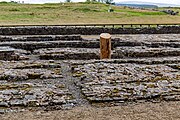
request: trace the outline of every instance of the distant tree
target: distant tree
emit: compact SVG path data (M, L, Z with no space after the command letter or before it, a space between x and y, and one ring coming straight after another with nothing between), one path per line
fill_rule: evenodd
M1 3L5 3L5 4L9 2L3 1L0 2Z
M10 3L19 3L16 1L10 1Z
M64 2L71 2L71 0L67 0Z
M97 0L87 0L85 1L89 3L93 2L97 2ZM98 0L98 1L99 1L100 0Z
M97 0L86 0L87 3L90 3L97 2ZM98 1L99 3L99 0Z
M112 4L113 2L113 0L104 0L104 3L108 4Z
M98 0L101 1L103 3L110 4L114 4L113 1L114 0Z

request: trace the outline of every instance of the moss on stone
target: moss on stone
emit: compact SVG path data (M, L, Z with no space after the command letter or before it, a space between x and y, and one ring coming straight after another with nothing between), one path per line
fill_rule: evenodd
M82 72L77 72L73 74L73 77L80 77L84 75L84 73Z

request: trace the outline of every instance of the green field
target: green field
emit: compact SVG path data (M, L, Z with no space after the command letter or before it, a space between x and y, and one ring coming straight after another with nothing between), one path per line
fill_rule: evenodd
M28 4L6 3L2 3L1 1L0 6L0 24L3 25L21 25L19 24L28 25L52 25L65 24L69 24L80 23L78 24L87 23L128 23L132 23L130 24L137 23L135 24L142 23L180 23L180 15L174 16L168 15L162 12L150 10L130 9L125 7L111 6L114 10L114 12L108 12L109 6L110 5L99 3L70 3L48 4ZM173 9L180 10L180 8L175 8Z

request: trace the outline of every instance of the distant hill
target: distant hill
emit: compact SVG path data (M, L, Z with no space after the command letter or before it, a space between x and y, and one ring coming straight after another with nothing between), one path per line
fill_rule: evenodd
M171 4L157 3L148 2L136 1L127 1L123 2L117 2L116 5L121 6L137 7L140 6L138 7L143 7L144 5L144 8L150 7L150 8L154 7L158 7L156 6L161 7L180 7L180 5Z
M139 4L118 4L120 3L116 4L116 5L121 6L133 7L138 8L158 8L158 6L157 5L153 5Z

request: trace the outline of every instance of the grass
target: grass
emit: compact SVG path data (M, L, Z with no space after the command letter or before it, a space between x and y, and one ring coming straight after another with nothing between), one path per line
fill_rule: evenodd
M1 2L0 5L0 24L3 25L27 24L34 25L39 25L43 24L50 25L67 24L82 23L176 23L180 22L180 15L174 16L168 15L162 12L150 10L130 9L125 7L111 6L114 10L114 12L108 13L109 5L98 3L69 3L47 4L23 4L9 3ZM172 9L180 10L179 8L174 8Z

